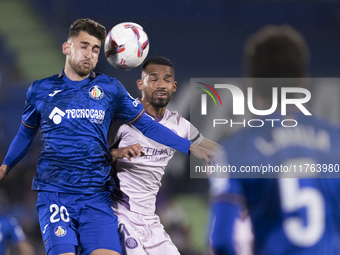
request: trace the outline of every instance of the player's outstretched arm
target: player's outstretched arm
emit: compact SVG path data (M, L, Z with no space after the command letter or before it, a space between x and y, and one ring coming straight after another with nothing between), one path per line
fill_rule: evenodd
M205 149L193 143L192 143L190 147L190 151L195 157L203 160L207 163L210 164L214 156L214 152L210 150Z
M127 158L130 162L131 160L131 158L135 158L139 156L143 156L144 154L142 146L138 143L136 143L136 144L121 148L113 149L112 148L111 153L113 160L113 162L117 160L118 159Z
M34 139L34 138L38 131L38 128L29 128L27 127L22 123L16 136L13 140L10 146L3 163L0 169L1 169L0 178L1 179L9 172L11 168L15 166L26 154Z
M19 241L18 248L20 252L20 255L34 255L34 250L31 244L26 241L21 241L20 243Z
M205 138L198 144L199 146L212 151L216 151L218 149L222 147L218 144L206 138Z
M190 141L186 139L179 136L166 127L162 125L155 121L145 114L143 113L139 120L133 124L136 128L140 130L145 136L159 143L163 144L176 150L178 150L187 154L189 153Z

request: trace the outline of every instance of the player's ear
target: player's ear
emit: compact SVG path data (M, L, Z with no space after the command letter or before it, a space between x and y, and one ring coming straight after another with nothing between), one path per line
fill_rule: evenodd
M139 78L136 82L137 85L139 90L142 90L143 86L143 81L140 79Z
M64 55L70 55L71 51L71 44L68 42L64 42L62 46L62 50Z
M179 84L175 81L173 85L174 87L174 93L177 89L178 85Z

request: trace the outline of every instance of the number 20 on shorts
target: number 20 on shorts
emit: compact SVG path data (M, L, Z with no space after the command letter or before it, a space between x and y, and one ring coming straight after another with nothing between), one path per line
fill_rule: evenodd
M50 217L50 221L51 223L55 223L60 221L60 219L65 222L69 222L70 221L69 214L65 206L61 206L59 209L59 206L55 204L51 204L50 207L50 212L53 214Z

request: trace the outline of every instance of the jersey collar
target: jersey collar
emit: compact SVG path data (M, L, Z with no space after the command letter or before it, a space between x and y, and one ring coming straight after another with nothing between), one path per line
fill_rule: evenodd
M154 116L149 113L145 110L145 113L152 117L152 119L153 117L155 121L159 122L163 119L164 115L163 115L159 117Z

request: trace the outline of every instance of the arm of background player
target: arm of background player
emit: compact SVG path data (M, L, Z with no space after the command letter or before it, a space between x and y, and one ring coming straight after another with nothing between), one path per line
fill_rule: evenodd
M238 205L225 202L214 202L211 207L211 221L209 229L209 245L213 251L215 255L236 255L233 243L233 239L234 227L235 221L238 216L239 209Z
M24 240L25 241L20 241L17 245L17 250L18 250L20 255L34 255L33 247L31 245L28 241Z
M10 146L6 156L3 163L0 168L0 180L8 173L10 169L14 167L14 165L18 163L26 154L34 139L34 138L38 131L38 128L32 128L26 127L22 122L19 128L19 129L19 130L16 136L13 140Z
M25 234L24 233L16 218L12 217L8 220L9 226L9 230L8 235L10 242L9 241L10 247L10 251L12 251L8 254L29 255L34 255L34 250L30 243L28 241Z

